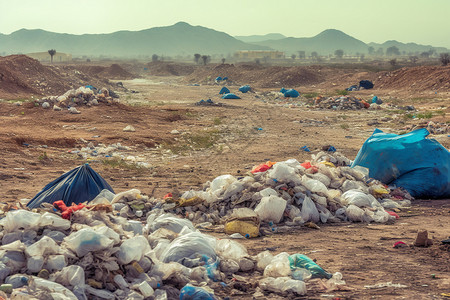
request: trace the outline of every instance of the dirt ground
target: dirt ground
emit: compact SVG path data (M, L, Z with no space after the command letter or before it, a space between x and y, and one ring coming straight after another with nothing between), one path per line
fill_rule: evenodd
M10 101L0 101L0 180L0 196L3 202L12 202L24 198L30 199L48 183L73 168L87 162L119 192L134 188L140 189L145 194L160 198L168 192L183 192L191 188L200 189L205 182L223 174L241 175L249 171L253 166L269 160L280 161L295 158L301 162L310 159L310 154L299 149L305 145L314 152L326 145L331 145L351 159L355 157L360 147L376 128L395 133L403 132L411 125L423 123L424 119L408 119L397 109L335 111L315 108L307 105L307 99L293 101L268 99L267 93L283 87L298 89L302 93L334 94L345 87L367 78L380 83L376 89L354 92L350 95L369 100L375 95L397 106L412 105L421 112L434 112L431 120L444 123L449 121L449 96L448 81L445 90L426 87L416 90L397 78L411 71L404 70L396 76L398 84L386 81L382 74L341 70L334 74L334 70L312 67L305 70L305 79L284 81L293 85L268 84L270 78L246 77L237 70L229 88L236 93L240 85L254 82L254 92L240 95L242 100L224 100L217 95L221 87L210 81L214 72L219 75L213 67L198 68L188 75L185 67L181 68L183 76L174 76L170 73L156 76L144 71L144 67L151 69L151 64L123 66L127 74L140 69L140 78L130 79L113 76L106 78L120 80L126 89L118 89L121 104L79 107L81 114L73 115L65 111L46 110L26 101L19 106ZM347 284L343 290L333 291L320 290L317 280L310 282L308 294L304 299L442 299L441 293L450 293L450 248L440 245L440 241L450 237L450 199L440 200L414 200L412 207L399 212L400 219L389 225L352 223L322 224L320 230L303 227L286 229L281 223L277 234L243 241L252 255L269 248L274 253L285 252L306 254L329 272L341 272ZM130 148L119 152L127 163L117 158L93 157L83 158L74 151L90 143L107 145L119 143ZM427 248L412 247L394 249L391 245L400 240L411 246L419 229L427 229L435 243ZM222 290L218 295L236 298L252 299L255 283L261 274L256 273L249 277L247 283L240 285L241 293L231 295ZM449 70L428 70L427 76L422 69L417 74L416 82L425 82L421 78L431 78L430 72L439 72L442 78L449 77ZM380 288L364 288L368 286L387 282L406 285L405 288L384 287ZM449 133L433 136L446 147L450 147ZM221 106L198 106L193 103L210 98ZM11 99L11 86L3 93L0 85L0 98ZM176 70L176 66L164 67L159 66L157 72ZM135 126L136 132L123 132L127 125ZM133 160L149 163L149 167L139 167ZM282 299L283 297L268 293L265 298ZM23 88L20 96L35 94ZM93 72L93 67L77 67L89 72ZM259 77L271 71L263 68ZM113 87L116 81L103 81ZM367 124L374 120L378 122L377 126ZM226 237L220 233L214 233L219 237ZM286 69L279 76L286 76Z

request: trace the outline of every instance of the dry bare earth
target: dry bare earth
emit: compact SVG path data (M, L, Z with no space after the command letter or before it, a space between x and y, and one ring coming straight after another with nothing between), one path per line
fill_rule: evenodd
M146 76L140 80L124 81L125 87L141 92L137 94L121 92L121 100L133 103L93 107L80 107L81 115L70 115L65 111L57 112L36 107L29 103L19 107L9 103L0 103L1 124L0 147L2 153L0 168L0 197L6 202L34 196L43 186L63 173L85 162L67 151L87 145L81 138L88 142L109 144L118 142L133 148L124 155L142 156L152 167L148 169L140 169L122 164L114 167L98 158L91 160L91 166L105 178L117 192L137 188L145 193L160 197L170 191L201 187L203 183L223 174L239 175L249 171L252 166L268 160L277 161L295 158L301 161L309 159L310 155L298 149L305 144L314 151L330 143L350 158L354 158L359 148L374 129L366 121L392 115L384 111L351 111L339 112L304 108L290 108L264 103L256 95L269 90L276 90L281 86L260 87L257 80L237 73L231 77L236 84L229 88L235 92L239 86L255 80L256 93L242 94L242 100L225 100L218 98L219 85L187 86L186 82L201 82L216 72L207 66L186 77L162 77ZM439 241L450 236L450 204L448 200L416 201L411 209L400 212L401 219L392 225L343 224L335 225L322 225L320 230L299 227L284 233L243 241L252 255L269 247L274 252L304 253L317 260L318 264L331 272L342 272L350 291L320 291L312 284L307 299L323 299L322 294L351 299L441 299L440 294L450 292L449 249L439 246ZM398 90L402 97L394 100L404 105L412 103L429 109L448 105L447 90L435 95L433 90L413 91L398 84L387 88L379 88L374 91L365 91L355 94L368 98L373 93L385 98ZM296 89L332 93L336 89L366 78L378 78L379 74L339 73L344 81L330 80L291 84ZM435 243L431 248L408 247L394 250L391 245L399 239L411 245L418 229L429 229ZM186 149L185 137L218 137L211 148L198 150ZM382 122L378 127L396 132L412 121L400 119ZM363 286L389 281L406 285L407 288L389 288L367 289ZM231 298L251 298L255 287L240 284L241 293L232 292ZM210 97L213 101L224 103L222 107L193 106L193 103ZM316 70L315 78L331 76L335 70ZM123 127L130 124L136 128L136 132L122 132ZM440 143L449 148L448 136L439 136ZM261 274L256 273L247 278L249 282L255 281ZM426 91L428 100L405 100L401 99L424 97ZM229 295L229 291L216 291L221 296ZM176 157L169 149L182 151ZM273 294L266 294L267 298L282 298ZM178 130L181 134L171 134L171 130ZM415 81L421 83L422 73ZM444 122L445 116L438 116ZM262 82L269 79L260 77Z

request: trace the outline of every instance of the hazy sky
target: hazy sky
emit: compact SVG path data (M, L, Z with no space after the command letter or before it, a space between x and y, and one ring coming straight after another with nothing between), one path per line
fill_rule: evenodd
M38 28L53 32L79 34L88 33L109 33L121 30L129 30L133 31L168 25L181 21L210 28L233 35L247 35L273 33L278 33L294 37L311 37L328 28L338 29L364 42L382 42L394 39L403 42L412 42L450 48L450 0L378 0L374 1L354 0L225 0L221 1L207 0L49 0L0 0L0 33L8 34L21 28L34 29Z

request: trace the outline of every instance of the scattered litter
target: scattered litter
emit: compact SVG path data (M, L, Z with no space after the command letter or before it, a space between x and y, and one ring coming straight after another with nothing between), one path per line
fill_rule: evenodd
M398 284L394 284L391 282L387 282L383 283L379 283L374 285L368 285L364 286L364 288L369 289L374 289L387 287L400 288L404 288L408 287L406 285Z
M127 125L124 129L123 127L123 131L126 132L134 132L136 131L134 127L131 125Z
M407 247L407 244L401 241L396 241L398 242L394 243L393 248L396 248Z

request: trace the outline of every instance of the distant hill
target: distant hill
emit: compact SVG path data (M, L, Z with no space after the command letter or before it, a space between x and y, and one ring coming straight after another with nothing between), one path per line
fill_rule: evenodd
M287 37L279 33L268 33L270 34L263 35L259 35L241 36L233 36L237 39L242 41L246 43L256 43L269 40L278 40L286 38Z
M357 52L366 54L368 46L363 42L348 35L341 31L333 29L328 29L313 37L307 38L293 38L291 37L278 40L269 40L256 43L256 44L269 47L278 50L286 52L287 55L291 53L295 54L299 51L306 51L307 54L316 51L320 55L334 54L334 50L342 49L347 54L354 54Z
M196 53L211 55L216 54L225 56L239 50L269 50L267 46L244 43L225 33L199 26L192 26L184 22L180 22L171 26L163 27L157 27L140 31L121 31L108 34L90 34L78 35L54 33L38 29L34 30L21 29L8 35L0 35L0 54L8 54L38 52L54 49L74 55L81 55L127 57L134 57L154 54L167 56L182 55L192 55Z
M423 52L429 51L431 49L436 51L436 53L441 53L450 51L447 48L443 47L434 47L430 45L422 45L414 43L402 43L395 40L389 40L391 41L387 41L382 44L374 43L370 43L369 42L368 47L372 46L376 50L381 47L385 50L390 47L394 46L398 48L401 54L403 51L407 54L419 54Z

